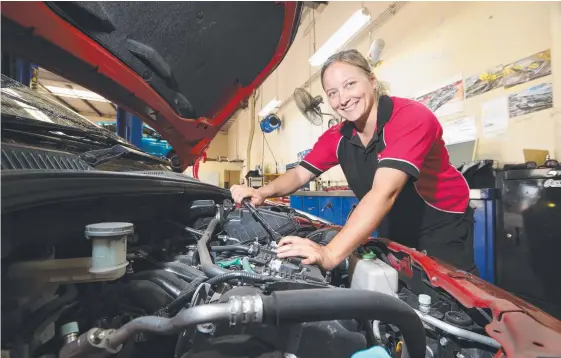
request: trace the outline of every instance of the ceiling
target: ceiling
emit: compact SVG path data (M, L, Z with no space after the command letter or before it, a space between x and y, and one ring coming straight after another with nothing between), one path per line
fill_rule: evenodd
M42 68L39 68L38 75L38 90L47 93L56 99L62 104L85 117L93 121L112 120L116 120L117 106L104 98L97 95L85 88L69 81L64 78ZM88 99L80 98L74 98L83 94L87 94Z

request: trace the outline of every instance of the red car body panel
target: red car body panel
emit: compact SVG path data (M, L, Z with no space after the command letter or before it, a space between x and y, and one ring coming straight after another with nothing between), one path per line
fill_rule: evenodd
M411 261L422 268L430 279L433 287L439 287L451 295L467 308L477 307L490 309L493 314L493 321L486 327L486 332L493 338L502 344L502 352L498 352L497 357L504 355L511 357L561 357L561 321L560 321L521 299L475 276L456 269L413 249L386 239L378 239L384 242L391 251L407 254L410 260L397 260L392 265L399 271L405 274L410 271Z
M289 48L298 17L296 2L281 2L285 10L284 27L273 58L265 68L249 86L245 87L240 86L234 95L220 108L216 109L213 118L182 118L173 109L146 81L97 42L57 15L44 2L4 2L2 6L2 15L27 28L32 28L34 34L69 52L121 86L131 91L147 105L149 111L157 114L158 120L154 121L145 109L124 107L128 111L136 115L155 129L168 141L180 156L183 170L194 163L208 147L221 127L235 112L239 107L276 67L281 62ZM64 68L48 69L65 75ZM111 98L111 93L104 93L101 89L100 95ZM67 78L72 80L72 75L68 74Z
M297 4L290 2L282 3L285 9L284 27L274 55L269 64L249 86L240 88L231 99L210 118L181 118L166 101L137 74L98 43L58 16L43 2L4 2L2 6L2 15L25 27L33 29L33 33L69 52L131 92L145 103L150 111L158 115L158 122L150 118L151 113L139 108L126 108L152 126L165 137L181 156L183 168L194 163L204 152L221 127L250 95L280 63L289 48L297 18ZM392 263L402 274L410 275L412 262L420 266L431 280L431 284L447 292L468 308L472 307L489 308L493 313L493 321L485 328L488 334L501 343L502 347L495 357L561 357L561 322L533 306L495 286L469 274L458 271L415 250L385 239L380 239L392 251L407 254L406 259L394 259ZM111 98L111 94L99 90L100 95ZM49 69L64 74L64 68ZM271 201L270 205L282 205Z

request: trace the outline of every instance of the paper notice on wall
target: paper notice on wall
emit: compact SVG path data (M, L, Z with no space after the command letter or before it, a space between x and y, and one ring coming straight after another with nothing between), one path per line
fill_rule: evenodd
M495 138L506 134L508 127L509 114L508 109L508 99L505 95L488 101L482 104L481 114L483 134L483 138Z
M477 130L475 124L475 117L469 116L460 118L447 122L442 125L443 129L443 138L446 145L462 143L477 140Z

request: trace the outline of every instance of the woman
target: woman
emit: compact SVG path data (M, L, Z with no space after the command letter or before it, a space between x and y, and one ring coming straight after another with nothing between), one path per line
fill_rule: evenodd
M388 96L385 88L372 73L366 59L357 50L347 50L331 56L322 67L321 80L330 106L345 120L322 134L309 154L294 168L258 190L244 186L234 186L231 190L234 200L239 203L243 198L250 198L254 205L262 204L266 198L289 195L335 165L340 164L350 187L360 201L343 228L327 246L321 246L310 240L297 237L284 237L279 243L277 254L279 258L298 256L304 258L303 264L318 264L328 270L334 268L359 246L367 241L373 231L378 230L380 235L407 246L426 251L428 255L438 258L466 271L476 271L473 254L473 212L469 205L469 188L463 176L451 165L442 137L442 128L434 114L421 103L408 99Z

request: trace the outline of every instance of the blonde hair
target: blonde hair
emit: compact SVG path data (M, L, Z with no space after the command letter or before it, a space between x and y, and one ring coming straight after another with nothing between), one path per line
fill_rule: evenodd
M389 88L387 83L379 81L372 71L372 70L367 59L355 49L351 49L338 52L329 57L322 66L321 71L321 79L322 87L324 88L323 80L325 71L333 64L337 62L345 63L356 67L360 69L368 76L373 76L375 83L375 93L376 101L379 101L380 96L389 94Z

